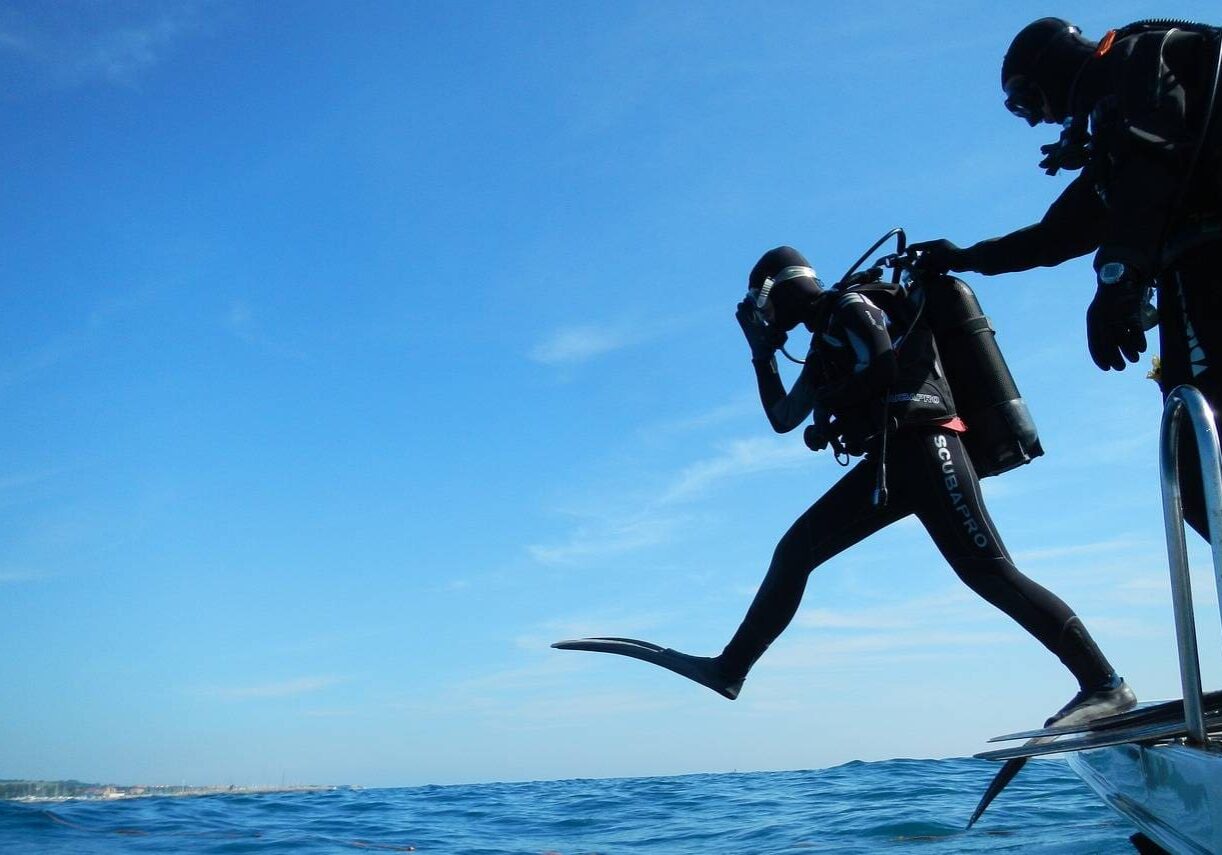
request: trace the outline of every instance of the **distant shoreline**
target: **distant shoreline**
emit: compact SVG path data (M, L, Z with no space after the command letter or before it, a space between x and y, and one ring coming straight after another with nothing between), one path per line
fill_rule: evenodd
M108 801L137 798L206 796L213 795L246 795L313 792L340 790L360 790L360 786L303 784L255 786L186 786L92 784L75 781L44 781L4 780L0 783L0 800L28 803L40 803L82 800Z

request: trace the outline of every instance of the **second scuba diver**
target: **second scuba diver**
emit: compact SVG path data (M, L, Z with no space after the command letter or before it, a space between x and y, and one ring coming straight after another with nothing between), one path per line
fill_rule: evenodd
M1007 110L1031 125L1065 124L1059 142L1042 147L1045 171L1081 170L1036 224L962 248L944 239L914 244L926 269L977 272L990 275L1055 265L1093 251L1098 290L1086 314L1087 349L1098 368L1121 370L1147 349L1145 331L1157 323L1162 357L1155 375L1164 398L1181 383L1198 387L1216 413L1222 405L1222 290L1219 271L1222 251L1222 29L1188 22L1151 20L1109 31L1098 43L1088 39L1069 21L1052 17L1035 20L1016 35L1002 62L1001 79ZM1182 443L1179 458L1185 520L1208 539L1196 443ZM1157 293L1157 319L1147 300Z
M1126 710L1135 704L1135 695L1103 655L1081 621L1061 599L1017 571L983 504L976 472L960 436L966 428L958 418L930 327L912 301L881 292L825 289L806 259L796 249L782 246L765 253L750 272L748 296L735 313L749 345L764 412L776 432L790 432L814 414L814 426L807 429L807 443L816 450L828 445L866 456L795 521L776 546L769 569L743 621L720 655L701 658L633 639L599 638L559 642L553 647L620 654L648 661L683 675L733 700L738 696L748 671L796 615L810 572L831 558L895 521L916 514L945 559L971 589L1012 618L1062 661L1079 683L1079 692L1048 721L1066 725ZM786 392L774 357L786 334L801 324L813 334L808 358L792 388ZM885 464L889 473L887 489L878 474Z

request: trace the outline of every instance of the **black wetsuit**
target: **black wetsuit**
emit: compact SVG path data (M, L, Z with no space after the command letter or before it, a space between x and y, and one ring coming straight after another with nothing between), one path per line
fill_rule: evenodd
M1040 222L999 238L985 240L965 249L954 270L996 274L1052 266L1096 250L1095 269L1118 260L1153 280L1157 289L1161 367L1160 387L1164 395L1185 382L1200 388L1217 413L1222 402L1222 95L1217 95L1210 128L1203 136L1202 126L1213 83L1219 43L1208 35L1189 31L1155 30L1117 39L1110 49L1088 62L1075 88L1074 115L1090 117L1091 154L1082 172L1059 196ZM1206 537L1199 468L1194 444L1185 442L1180 458L1186 520Z
M941 553L968 586L1010 616L1062 660L1084 688L1105 684L1114 671L1065 602L1020 573L1015 567L984 506L976 474L959 435L953 407L927 325L892 305L889 317L870 296L829 294L821 300L822 313L814 317L811 354L792 390L786 394L773 361L754 361L762 402L774 429L782 433L798 426L812 410L830 409L846 444L860 443L871 451L791 526L776 547L770 568L740 628L719 658L725 673L741 677L796 614L809 574L826 560L895 521L915 513ZM880 444L876 433L883 410L898 423L886 449L889 500L880 508L873 501Z

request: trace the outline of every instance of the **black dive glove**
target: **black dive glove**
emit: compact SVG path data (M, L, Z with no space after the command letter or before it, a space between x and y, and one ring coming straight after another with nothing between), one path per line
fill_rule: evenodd
M737 305L735 315L751 350L753 361L767 361L774 357L775 351L785 343L786 337L784 333L774 333L762 319L752 300L744 300Z
M961 271L966 269L966 252L955 244L945 239L939 239L912 244L907 247L907 253L919 253L914 267L919 271L942 274L951 271Z
M1144 278L1130 267L1119 262L1109 262L1099 267L1097 292L1087 311L1087 335L1089 351L1093 361L1102 370L1124 370L1126 360L1134 364L1147 347L1143 321L1144 300L1148 286Z

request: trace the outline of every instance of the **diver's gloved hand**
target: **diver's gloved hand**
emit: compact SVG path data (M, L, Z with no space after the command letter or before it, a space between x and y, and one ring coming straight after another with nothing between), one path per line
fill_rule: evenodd
M1056 142L1041 146L1040 150L1043 157L1038 166L1051 176L1063 169L1073 171L1081 170L1088 164L1093 153L1093 144L1084 122L1070 117Z
M735 315L751 350L753 361L764 361L772 359L778 347L784 344L784 336L779 339L768 327L761 317L755 305L749 300L744 300L738 304Z
M1077 171L1084 168L1089 161L1091 151L1090 142L1076 143L1066 143L1062 134L1062 140L1051 144L1041 146L1040 151L1044 156L1038 165L1047 175L1054 176L1061 170Z
M918 253L914 268L919 271L934 273L942 273L965 270L965 251L949 240L943 239L932 240L918 243L907 246L908 253Z
M1143 324L1143 308L1147 285L1145 278L1128 266L1116 261L1100 266L1096 294L1087 311L1087 331L1088 347L1093 361L1102 370L1124 370L1126 360L1134 364L1147 347Z

